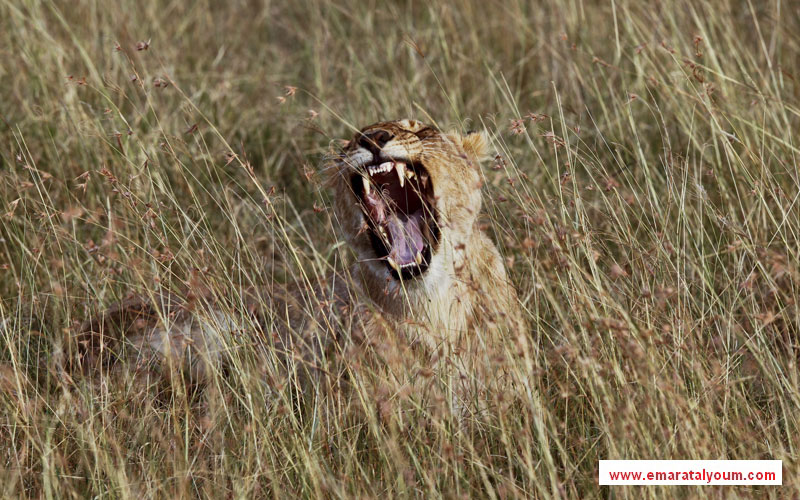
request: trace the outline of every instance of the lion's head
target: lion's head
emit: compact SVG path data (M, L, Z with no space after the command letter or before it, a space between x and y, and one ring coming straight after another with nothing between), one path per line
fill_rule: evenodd
M435 128L413 120L401 120L370 125L358 132L335 160L335 210L349 244L355 251L357 258L375 278L389 283L401 281L408 285L422 277L441 277L469 242L481 204L479 163L486 154L486 141L483 134L442 133Z

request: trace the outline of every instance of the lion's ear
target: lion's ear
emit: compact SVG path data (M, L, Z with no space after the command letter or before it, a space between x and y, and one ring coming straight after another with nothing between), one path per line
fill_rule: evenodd
M481 131L471 131L464 135L456 133L452 134L455 141L460 145L463 150L476 164L480 164L489 158L489 142L486 134Z

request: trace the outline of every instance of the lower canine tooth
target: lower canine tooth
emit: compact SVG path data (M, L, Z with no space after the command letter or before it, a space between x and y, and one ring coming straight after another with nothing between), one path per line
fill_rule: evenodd
M422 261L422 255L421 253L417 253L415 257L415 261L417 265L421 265Z
M389 256L388 261L389 265L396 271L399 272L400 270L400 268L398 264L390 257Z

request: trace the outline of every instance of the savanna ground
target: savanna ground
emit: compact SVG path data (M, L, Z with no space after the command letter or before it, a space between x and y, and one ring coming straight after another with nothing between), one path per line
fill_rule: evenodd
M0 490L5 497L303 497L398 496L585 498L698 497L796 497L800 488L799 249L800 6L794 1L536 2L499 1L445 2L250 1L64 2L1 0L0 19ZM520 382L512 394L494 394L489 413L471 422L455 422L437 401L390 386L374 393L360 387L299 403L284 380L264 379L246 339L235 345L234 367L199 392L184 384L129 377L84 376L69 370L75 324L133 292L148 294L162 287L182 294L200 284L227 298L231 308L244 287L300 281L342 266L351 256L341 242L319 161L360 125L409 116L449 129L486 129L497 157L484 166L485 226L502 250L529 322L530 362L513 367ZM783 487L598 487L597 462L602 459L783 459ZM418 375L438 384L436 374L420 369Z

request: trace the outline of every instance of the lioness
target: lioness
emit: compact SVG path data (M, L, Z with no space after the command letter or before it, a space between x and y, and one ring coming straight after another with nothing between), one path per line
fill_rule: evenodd
M478 165L487 156L485 135L446 133L411 119L373 124L361 130L328 165L334 192L334 214L355 257L348 273L338 273L295 290L248 291L253 306L249 311L261 331L256 335L313 372L332 352L352 352L347 346L365 342L425 353L417 365L429 371L445 358L456 371L494 372L493 364L502 354L497 347L501 334L524 335L519 303L497 249L476 223L481 206L481 173ZM193 375L201 379L211 363L216 363L230 344L225 339L227 333L242 328L242 315L233 315L218 307L193 308L170 296L128 301L83 326L83 333L92 335L92 345L115 349L96 340L108 338L111 324L122 327L128 351L141 360L190 360Z

